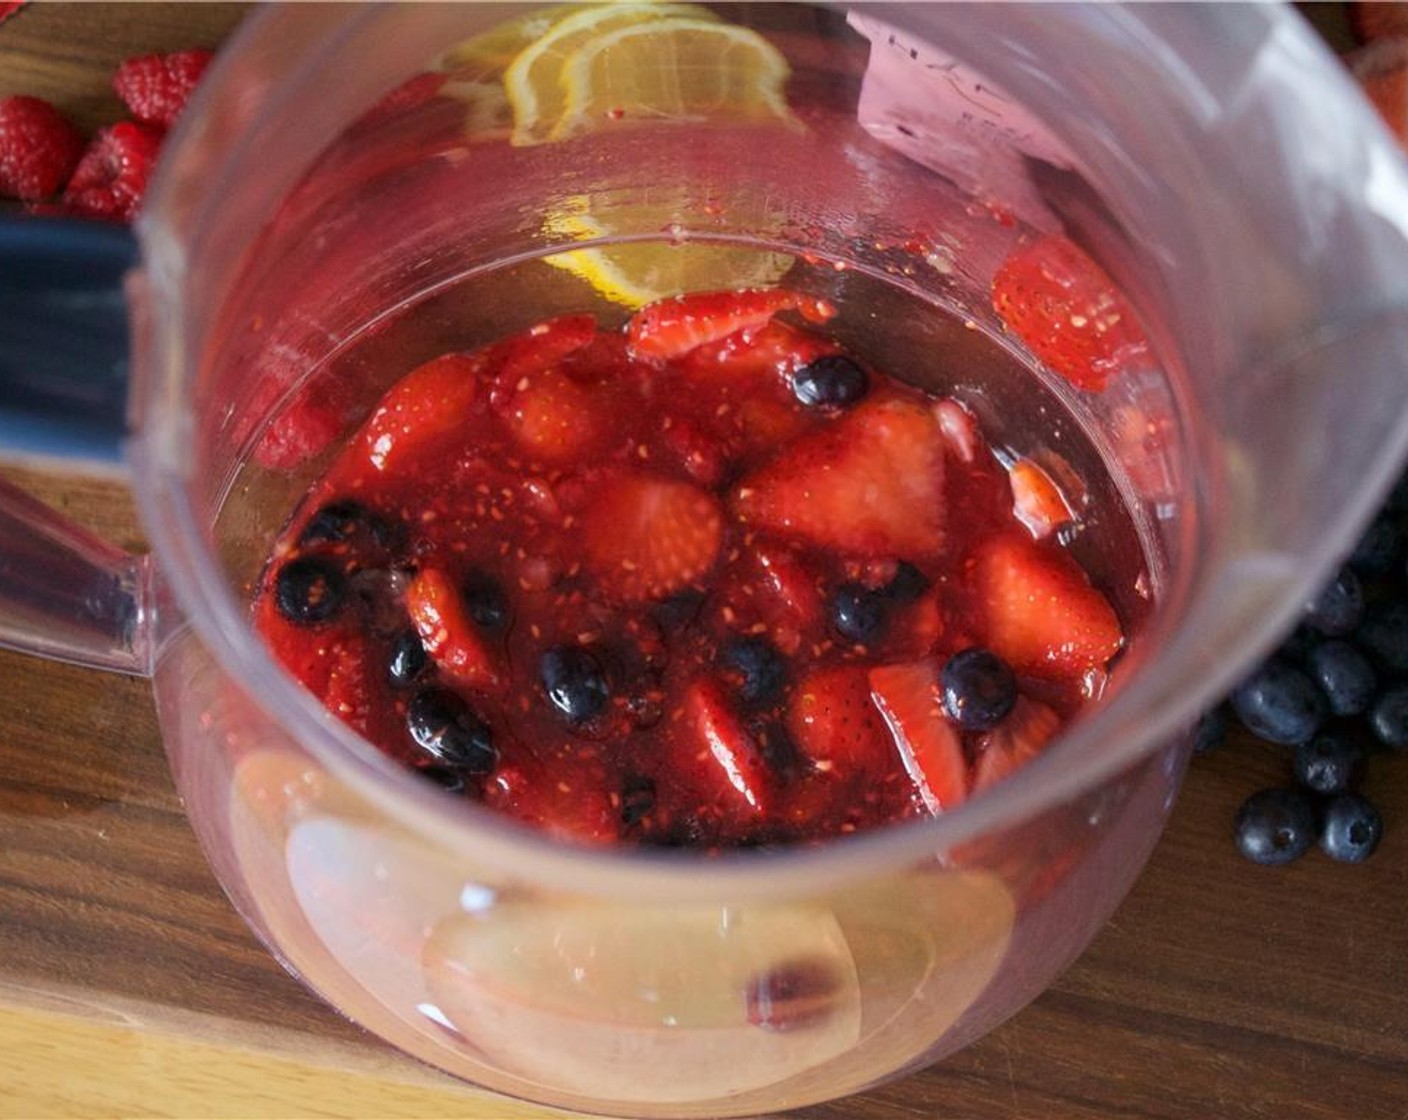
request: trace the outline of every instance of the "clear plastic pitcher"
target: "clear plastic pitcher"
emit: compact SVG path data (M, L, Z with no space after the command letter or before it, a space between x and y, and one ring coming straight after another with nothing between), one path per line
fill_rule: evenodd
M596 37L566 38L570 8L535 16L508 4L261 8L222 54L170 142L138 227L142 259L128 279L134 341L128 452L153 556L129 558L0 490L0 640L17 648L152 676L172 768L205 852L233 902L281 961L338 1009L408 1053L480 1085L541 1102L644 1116L724 1116L792 1107L854 1092L947 1055L1021 1009L1078 955L1133 882L1160 833L1187 760L1186 728L1275 638L1383 497L1408 441L1408 176L1399 150L1294 11L1265 5L726 5L592 13ZM277 667L248 625L252 581L296 498L387 386L421 359L481 344L559 311L592 309L608 324L651 293L778 281L828 297L841 309L834 330L881 366L960 397L1013 449L1057 458L1088 484L1082 556L1135 625L1102 704L1037 761L977 799L936 818L781 852L586 850L527 832L434 788L360 740ZM1079 245L1119 283L1148 335L1141 357L1098 392L1070 385L1004 332L990 300L993 275L1022 244L1056 233ZM712 54L641 51L640 28L662 18L706 26ZM546 85L525 77L525 61L552 52Z

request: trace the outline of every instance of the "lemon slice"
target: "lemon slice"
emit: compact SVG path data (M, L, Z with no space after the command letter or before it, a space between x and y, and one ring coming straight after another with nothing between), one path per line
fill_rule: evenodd
M548 32L561 20L584 10L601 6L593 3L567 3L535 10L512 20L504 21L477 35L455 44L440 56L436 69L461 76L469 80L491 76L499 77L518 54Z
M747 123L773 121L796 127L782 91L790 72L784 56L762 36L750 29L695 19L667 18L624 27L591 37L561 65L561 84L564 102L561 118L550 136L555 141L599 129L606 124L673 121Z
M666 297L695 291L775 285L793 264L791 255L717 243L692 241L683 237L673 243L657 240L625 242L564 251L545 258L545 262L583 279L606 299L633 309ZM606 239L617 233L591 214L589 198L575 195L549 217L545 225L548 233L583 241ZM680 207L655 205L636 207L631 213L633 229L663 230L678 221Z
M708 10L693 5L637 2L594 5L559 19L517 54L504 72L504 85L514 113L515 127L512 142L518 145L534 144L546 140L559 119L565 104L561 81L562 65L580 48L606 33L673 16L688 16L705 24L714 18Z

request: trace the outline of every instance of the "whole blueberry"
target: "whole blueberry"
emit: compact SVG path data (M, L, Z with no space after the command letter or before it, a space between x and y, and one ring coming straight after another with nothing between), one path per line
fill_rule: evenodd
M329 542L341 542L351 539L365 526L373 516L369 510L360 503L350 500L339 500L322 505L306 523L298 538L299 545Z
M307 625L317 624L332 618L342 610L348 601L348 587L346 579L340 568L328 559L311 556L292 559L280 568L275 579L275 600L279 612L292 622Z
M469 574L462 583L462 591L465 607L471 619L477 626L491 633L500 631L507 626L510 614L510 606L505 591L500 583L485 573L476 571Z
M429 665L429 658L423 643L417 632L412 629L405 629L398 634L393 644L387 668L388 682L395 688L406 688L413 684Z
M1248 859L1260 864L1273 865L1289 863L1303 854L1315 842L1317 835L1315 810L1309 795L1301 791L1275 788L1263 790L1250 796L1238 810L1234 822L1234 837L1239 852Z
M1374 703L1370 711L1369 718L1371 729L1380 742L1391 748L1399 750L1408 749L1408 685L1400 684L1385 690Z
M1361 862L1371 856L1381 840L1383 829L1381 816L1373 804L1359 794L1345 792L1334 797L1325 804L1320 841L1321 849L1333 859L1344 862Z
M1228 718L1225 706L1218 704L1201 716L1194 730L1193 747L1195 754L1208 754L1224 744L1228 728Z
M862 399L868 390L869 380L866 371L854 360L842 354L824 355L792 373L792 389L798 401L807 407L849 407Z
M856 583L847 583L838 587L832 608L833 622L837 630L844 636L858 643L865 643L879 636L885 625L886 605L883 595Z
M899 561L895 576L884 590L885 595L894 600L903 602L917 599L930 585L928 578L914 565L906 561Z
M1405 542L1403 529L1396 516L1390 513L1381 513L1371 524L1356 544L1348 562L1360 575L1371 578L1380 578L1388 575L1397 569L1402 562Z
M1369 708L1377 688L1377 678L1371 662L1356 645L1341 639L1330 639L1317 644L1308 651L1305 658L1305 669L1310 678L1324 694L1331 714L1340 717L1359 715Z
M609 688L601 665L593 654L580 646L559 646L545 652L540 661L540 677L549 702L569 724L585 723L601 711L609 698Z
M1408 601L1397 599L1379 606L1369 613L1354 635L1356 641L1378 665L1392 673L1408 673Z
M415 768L415 772L428 781L451 793L463 793L467 785L465 771L452 767L433 764Z
M960 651L948 659L940 673L941 702L947 715L962 729L973 731L987 730L996 725L1010 713L1017 699L1017 683L1011 668L996 654L986 649L974 647Z
M786 664L782 656L770 642L758 635L731 639L721 650L721 661L741 676L739 694L747 704L768 705L780 697L786 678Z
M407 709L407 726L413 741L436 763L476 775L492 771L497 759L490 728L459 695L446 689L428 688L412 697Z
M1284 659L1273 656L1232 692L1231 701L1238 717L1252 734L1268 742L1293 745L1310 740L1319 729L1326 716L1327 704L1323 695L1311 679Z
M1352 568L1344 565L1307 606L1304 615L1305 622L1310 628L1326 636L1342 636L1352 633L1364 618L1365 602L1362 584Z
M1349 790L1357 779L1363 764L1364 754L1359 747L1337 736L1331 735L1321 735L1296 748L1292 764L1295 777L1299 784L1312 792L1324 795L1337 794Z

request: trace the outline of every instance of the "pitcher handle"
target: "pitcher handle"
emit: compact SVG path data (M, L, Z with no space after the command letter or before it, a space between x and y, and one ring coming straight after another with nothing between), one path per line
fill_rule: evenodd
M138 256L135 242L127 228L91 222L0 216L0 450L23 457L112 463L121 459L128 371L128 332L121 280ZM151 579L147 557L123 552L7 482L0 480L0 646L89 666L143 675L150 671Z

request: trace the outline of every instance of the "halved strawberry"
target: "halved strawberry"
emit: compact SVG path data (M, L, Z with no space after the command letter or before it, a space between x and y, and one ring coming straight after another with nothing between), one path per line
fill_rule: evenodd
M700 580L712 568L719 552L723 533L723 516L717 500L704 490L685 482L644 474L612 474L600 482L583 513L584 563L608 594L631 602L664 598Z
M814 671L794 688L787 714L787 728L794 743L818 770L846 779L869 775L876 781L888 769L894 757L882 718L871 697L871 686L864 665L844 664Z
M1019 696L1012 710L998 725L979 737L971 792L975 793L992 785L1013 773L1039 755L1061 727L1061 717L1049 707L1025 696Z
M1107 274L1085 252L1063 236L1046 235L1023 244L1003 263L992 280L992 306L1008 331L1022 340L1037 358L1078 387L1095 392L1104 388L1108 378L1143 357L1149 346L1131 308Z
M560 464L583 459L600 450L611 437L613 419L601 397L591 389L571 379L559 370L548 369L521 376L503 412L505 423L524 450L541 460Z
M1037 542L1011 531L985 540L979 547L973 561L973 591L983 611L984 643L1020 673L1052 677L1077 677L1091 669L1104 666L1124 643L1120 623L1107 599L1091 585L1085 572L1065 550L1049 542Z
M427 568L418 573L407 586L405 596L407 612L426 649L443 674L452 681L471 689L494 690L502 686L503 680L487 647L476 631L459 590L452 579L442 570Z
M1036 539L1043 539L1072 519L1072 511L1051 476L1031 459L1021 458L1012 464L1008 473L1013 496L1013 512L1016 517Z
M929 406L903 397L869 401L785 446L776 458L743 480L733 492L732 507L741 522L795 537L848 555L921 558L935 555L943 545L943 495L944 465L938 420Z
M360 475L359 462L368 461L379 473L395 469L408 454L442 436L447 436L462 429L468 411L478 398L487 361L484 353L464 354L455 353L442 356L418 367L395 384L383 397L350 444L344 460L349 469Z
M778 321L768 321L754 329L730 334L718 340L697 346L681 358L678 367L683 376L695 383L750 384L772 379L781 382L793 371L825 354L836 352L837 346L828 340Z
M925 806L934 814L952 809L967 797L967 773L960 735L943 711L939 680L939 667L932 658L917 661L873 667L869 672L869 684L874 702L889 728L897 751Z
M734 815L740 812L761 817L770 811L773 792L773 783L760 748L728 704L721 683L702 677L692 682L685 693L684 712L687 740L693 747L695 761L704 764L694 769L715 792L714 803Z
M630 350L636 356L659 359L675 359L704 344L718 341L744 329L764 326L776 312L795 309L810 322L824 322L834 316L836 310L824 300L783 289L748 289L687 294L658 301L638 310L625 327Z

